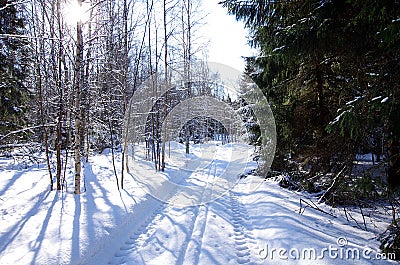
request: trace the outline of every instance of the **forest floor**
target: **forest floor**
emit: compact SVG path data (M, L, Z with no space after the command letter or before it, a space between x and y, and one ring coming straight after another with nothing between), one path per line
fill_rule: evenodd
M153 173L147 178L143 176L151 163L138 156L131 166L131 174L125 174L124 190L117 190L110 152L93 156L84 165L85 185L86 191L80 195L73 194L73 166L69 165L67 174L70 178L67 190L62 192L49 191L47 165L41 164L23 168L21 164L9 159L0 159L0 264L94 264L306 264L396 264L379 251L378 235L390 224L390 212L386 212L384 207L364 211L365 221L357 209L348 209L347 218L342 210L317 203L315 197L308 194L283 189L276 182L251 175L242 179L232 173L240 169L247 170L257 165L253 161L226 155L229 151L235 155L248 153L252 147L241 144L221 145L214 143L192 146L191 156L179 157L179 151L184 147L174 143L173 159L167 160L167 169L156 185ZM313 203L322 211L308 207L300 210L300 199ZM116 154L117 166L121 165L120 154ZM229 176L222 175L228 170ZM229 169L229 163L235 166ZM190 170L181 170L186 166Z

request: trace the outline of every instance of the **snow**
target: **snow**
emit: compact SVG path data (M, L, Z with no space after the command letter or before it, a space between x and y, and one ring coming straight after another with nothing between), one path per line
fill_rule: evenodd
M285 49L286 46L284 45L280 47L278 47L272 50L274 51L271 52L275 53L274 52L282 51L281 50Z
M378 97L374 97L374 98L370 100L372 102L382 98L382 96L376 96ZM387 102L389 99L389 97L386 97L384 98L379 102L383 103Z
M360 99L364 97L361 96L358 96L356 97L352 100L346 103L346 105L351 105Z
M330 126L331 125L335 124L340 121L341 117L347 113L351 111L350 110L346 110L340 113L340 114L336 116L334 120L330 122Z
M370 229L365 231L348 222L341 211L321 204L317 206L334 216L325 214L308 207L299 215L299 199L314 200L312 196L283 189L274 181L266 181L253 175L239 181L235 172L255 168L256 162L244 159L253 147L242 144L222 145L211 142L203 145L193 145L191 154L187 156L181 154L182 146L172 142L171 158L163 175L158 175L160 185L154 185L154 178L145 185L138 180L146 179L139 175L153 163L141 159L140 146L135 147L135 159L131 167L131 174L125 174L125 190L117 191L110 152L92 156L84 168L86 192L80 195L73 194L73 184L69 181L67 192L48 191L48 176L45 164L36 165L25 169L20 169L14 165L12 160L0 159L0 264L181 264L310 264L310 260L301 258L300 253L313 249L319 254L326 254L323 259L312 259L312 264L346 264L354 262L362 264L395 264L387 260L374 260L379 253L376 237L389 224L390 216L377 212ZM344 256L331 257L335 250L338 254L354 251L360 253L359 259L346 260ZM222 178L235 185L222 186ZM355 210L352 214L356 220L363 220ZM71 164L67 172L72 176L73 168ZM179 203L184 197L188 200L183 205ZM296 249L300 254L294 259ZM363 252L368 252L369 256L364 257ZM188 170L177 170L187 166ZM116 163L120 165L119 154ZM236 156L244 152L246 156ZM192 200L199 203L188 204ZM151 187L151 195L147 193Z
M372 102L381 98L382 98L382 96L378 96L373 98L370 100Z
M18 107L14 106L13 105L13 110L16 112L22 112L22 109Z
M385 98L381 100L381 103L384 103L388 101L389 99L389 97L385 97Z
M369 75L373 77L378 76L380 75L376 73L371 73L373 72L369 73L366 73Z

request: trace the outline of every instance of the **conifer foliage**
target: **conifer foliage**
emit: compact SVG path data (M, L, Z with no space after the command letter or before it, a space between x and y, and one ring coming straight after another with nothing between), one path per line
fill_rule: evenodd
M322 1L316 0L286 1L252 0L246 1L226 0L221 3L239 19L244 20L247 26L252 31L251 44L260 48L260 54L254 58L248 58L247 71L256 81L270 100L277 121L279 140L278 151L275 167L280 168L288 166L277 162L282 162L285 156L295 157L310 169L308 176L313 176L319 172L339 172L343 166L347 166L349 173L356 154L365 151L372 152L381 157L385 151L389 156L389 182L395 186L400 176L397 166L399 131L399 82L398 77L399 61L400 1L346 1L342 0ZM367 141L375 143L365 146Z
M399 80L400 58L400 1L348 0L305 0L285 1L263 0L226 0L221 2L236 18L244 21L251 32L251 44L260 50L258 57L247 58L247 72L263 90L269 100L276 119L278 140L278 148L273 167L277 170L289 171L288 178L283 179L282 184L312 191L324 191L320 199L335 205L345 205L352 204L363 205L380 194L398 197L396 190L400 183L400 84ZM376 163L374 167L361 170L355 162L358 154L372 153ZM397 215L394 211L393 216L394 227L398 227L396 219ZM377 173L376 168L380 168L381 173ZM385 241L385 247L391 245ZM385 183L381 187L378 183Z
M23 39L14 37L14 36L23 34L24 30L24 20L15 3L17 1L0 0L0 37L0 66L0 135L4 135L7 131L19 129L23 122L24 103L28 95L28 92L25 86L26 66L26 56L27 52L26 43Z

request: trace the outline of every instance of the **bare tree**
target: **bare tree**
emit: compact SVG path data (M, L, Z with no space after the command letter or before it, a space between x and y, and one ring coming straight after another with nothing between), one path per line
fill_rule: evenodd
M76 30L76 46L75 61L74 78L75 100L75 141L74 145L75 157L75 176L74 181L75 185L74 192L76 194L81 194L81 159L82 140L83 126L82 122L81 99L81 95L83 80L83 44L82 21L78 19ZM78 0L78 6L82 8L82 0Z

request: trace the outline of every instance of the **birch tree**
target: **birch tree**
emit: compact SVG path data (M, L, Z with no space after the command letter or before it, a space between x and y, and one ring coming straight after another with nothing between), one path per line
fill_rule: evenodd
M75 61L74 78L75 100L74 110L75 112L75 140L74 144L75 160L75 173L74 184L75 182L74 193L77 194L81 194L81 161L82 153L81 155L82 143L83 143L82 138L83 129L82 118L82 112L81 99L83 79L83 45L82 20L77 20L76 31L76 46ZM82 8L82 0L78 0L78 6Z

